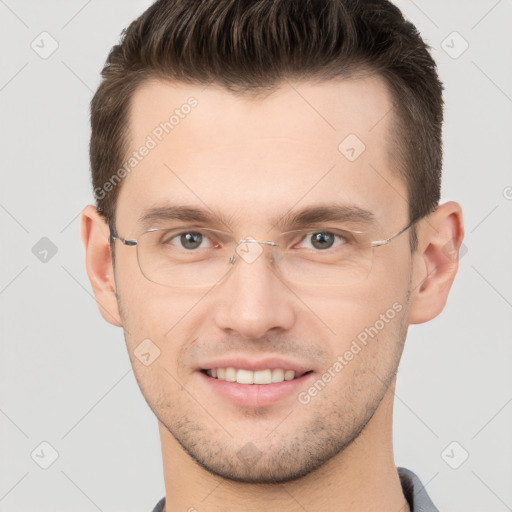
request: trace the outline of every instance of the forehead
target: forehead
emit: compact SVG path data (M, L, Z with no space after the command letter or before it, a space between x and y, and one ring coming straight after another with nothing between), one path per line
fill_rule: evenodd
M336 202L350 204L370 210L378 217L399 217L407 211L406 188L393 169L391 133L393 125L392 100L384 80L377 76L358 79L351 78L320 83L285 81L277 90L265 96L235 95L217 85L204 86L151 80L142 85L133 96L129 116L129 151L125 162L127 171L118 199L116 217L124 226L133 226L146 209L161 205L186 204L236 215L237 221L254 225L301 207Z

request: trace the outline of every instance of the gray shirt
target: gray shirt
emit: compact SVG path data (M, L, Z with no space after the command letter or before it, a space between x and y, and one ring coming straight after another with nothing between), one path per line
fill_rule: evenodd
M405 468L397 467L398 472L404 495L408 502L411 512L439 512L439 511L432 502L420 480L413 472ZM165 504L165 497L158 502L152 512L162 512Z

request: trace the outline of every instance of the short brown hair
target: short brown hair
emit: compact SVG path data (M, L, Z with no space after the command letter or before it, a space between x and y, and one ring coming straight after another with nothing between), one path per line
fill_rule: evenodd
M392 94L395 116L392 138L397 170L407 183L410 221L423 217L438 206L441 183L442 153L443 87L438 77L435 63L414 25L406 20L398 8L386 0L158 0L123 31L120 43L112 48L102 71L103 79L91 102L90 165L98 210L110 225L114 227L116 203L121 183L106 194L103 187L122 164L128 151L128 121L130 102L136 89L148 79L153 78L196 84L218 83L234 94L252 94L277 88L285 78L322 81L368 70L384 78ZM417 247L416 232L411 229L411 251Z

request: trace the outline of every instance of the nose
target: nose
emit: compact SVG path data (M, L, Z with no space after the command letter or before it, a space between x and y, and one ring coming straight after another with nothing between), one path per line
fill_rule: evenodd
M217 326L230 335L236 334L248 339L258 339L264 337L268 330L289 330L293 325L296 318L296 299L289 287L277 273L276 268L270 268L270 255L267 246L254 243L244 246L239 246L236 256L234 266L217 289L218 296L216 304L215 319Z

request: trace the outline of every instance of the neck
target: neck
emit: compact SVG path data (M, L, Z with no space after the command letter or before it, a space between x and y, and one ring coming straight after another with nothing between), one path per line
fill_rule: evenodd
M356 439L342 452L333 457L317 470L298 480L280 484L251 484L231 481L212 474L195 463L163 425L159 424L162 448L166 497L165 512L187 511L192 512L214 512L220 510L227 512L243 511L298 512L320 510L330 510L340 512L380 512L384 511L409 512L409 507L403 494L393 456L392 441L392 417L394 380L375 413Z

